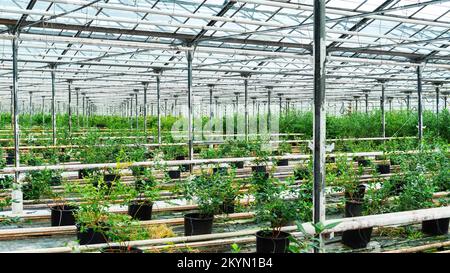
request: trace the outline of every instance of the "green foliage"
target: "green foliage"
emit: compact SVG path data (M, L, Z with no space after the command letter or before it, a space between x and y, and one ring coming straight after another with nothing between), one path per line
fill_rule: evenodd
M354 168L352 161L347 160L347 157L341 156L336 158L336 170L327 173L327 183L334 186L336 190L345 192L345 196L347 200L354 200L358 199L359 187L358 187L360 183L359 179L363 171L363 167Z
M39 199L42 197L46 196L48 197L52 195L52 189L51 191L52 182L54 182L56 178L60 176L60 172L52 170L47 169L39 171L32 171L28 172L25 178L24 183L22 187L23 195L24 200L32 200Z
M218 172L211 174L207 173L203 168L202 173L197 176L192 176L185 182L178 184L178 188L182 190L186 199L193 200L197 203L200 213L207 215L213 215L218 213L222 204L227 201L235 197L239 189L239 184L234 179L236 175L232 171L228 174Z
M106 223L107 223L109 214L108 210L113 204L119 200L125 200L125 203L134 198L133 192L132 188L122 183L120 179L112 182L110 187L103 179L103 176L97 174L89 177L89 183L85 184L66 184L65 188L67 192L83 198L84 202L79 204L79 208L75 214L76 221L80 227L81 232L88 228L92 228L97 231L103 231ZM93 186L93 182L97 182L97 186Z
M294 187L296 181L292 178L288 179L284 183L272 177L266 178L254 177L253 194L255 197L255 217L257 222L266 230L272 229L272 234L275 238L280 231L281 227L295 220L307 221L311 219L312 197L310 193L312 189L308 188L312 185L307 183L303 184L298 187Z
M314 250L321 251L321 243L319 235L320 235L327 230L331 229L335 227L341 223L339 222L335 222L325 225L321 222L315 223L310 223L314 229L314 234L311 234L306 231L300 221L296 221L297 228L303 235L302 241L292 236L288 239L290 239L289 251L293 253L308 253Z

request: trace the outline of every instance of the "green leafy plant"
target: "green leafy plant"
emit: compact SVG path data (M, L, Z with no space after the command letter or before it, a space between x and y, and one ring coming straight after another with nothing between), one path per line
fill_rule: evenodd
M239 186L234 183L234 173L226 174L218 172L211 174L202 169L201 174L196 176L192 176L185 182L178 184L178 189L181 189L186 199L195 201L201 214L204 215L213 215L219 213L222 205L230 199L234 199L233 196L236 196Z
M297 229L303 234L303 238L301 240L292 236L291 235L290 240L289 251L293 253L307 253L311 252L315 250L321 252L322 250L320 238L320 235L326 231L335 227L341 223L339 222L335 222L325 225L321 222L315 223L310 223L314 229L314 235L307 232L300 221L296 221Z

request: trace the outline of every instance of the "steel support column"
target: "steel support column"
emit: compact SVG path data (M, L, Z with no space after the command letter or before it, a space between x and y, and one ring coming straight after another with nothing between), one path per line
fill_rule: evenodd
M271 119L271 99L272 91L273 87L269 86L265 88L267 88L268 99L267 102L267 131L269 135L269 139L270 141Z
M435 88L436 102L436 115L438 118L439 114L439 108L440 92L440 85L438 84L437 83Z
M213 111L213 89L214 85L212 84L208 84L209 90L209 125L209 130L212 135L212 133L214 112Z
M157 125L158 141L159 145L161 142L161 108L160 99L161 101L160 94L160 75L159 72L156 76L156 82L157 100Z
M147 125L147 96L148 82L143 82L144 96L143 101L144 99L143 117L143 123L144 121L143 127L145 139L146 144L148 142Z
M134 94L130 93L132 94L128 94L130 95L130 107L129 111L130 110L129 114L130 128L131 130L133 127L133 98Z
M419 142L422 141L423 135L423 115L422 96L422 66L418 66L416 71L417 73L417 84L418 104L418 134Z
M45 126L45 96L42 96L42 125L44 129Z
M382 92L380 99L381 118L382 128L382 136L383 138L386 137L386 131L385 112L385 88L386 82L385 80L381 80L381 94Z
M245 141L248 141L249 127L249 121L248 102L248 76L244 78L244 119Z
M368 91L365 91L365 113L368 114L368 110L369 106L368 97L369 96Z
M56 118L55 99L55 75L55 65L51 65L51 69L52 93L51 109L52 115L52 144L55 145L56 145Z
M83 127L86 127L86 119L85 114L86 116L86 110L85 105L86 107L86 94L84 91L82 94L83 98L82 99L82 113L83 123Z
M13 120L14 142L14 152L15 158L14 167L20 167L19 142L20 144L19 135L19 120L18 97L18 69L17 65L18 59L18 38L19 37L15 36L12 41L13 68L12 85L12 89L11 87L13 102L12 106L13 112ZM17 170L15 174L14 184L12 192L12 198L15 202L12 202L12 215L23 213L23 199L22 186L19 178L20 174Z
M72 108L71 104L72 100L71 88L72 82L71 80L68 80L68 114L68 119L69 135L72 131Z
M187 68L188 76L187 74L188 80L187 92L188 98L188 141L189 149L188 156L189 160L193 160L193 116L192 95L192 67L193 55L193 51L189 50L186 54L187 54ZM190 171L192 171L192 167L191 166Z
M313 143L314 147L313 152L313 167L314 171L313 184L313 223L325 222L325 144L326 123L325 100L325 90L326 68L325 64L326 58L325 9L325 0L316 0L314 3L314 74L314 122ZM316 249L313 251L317 252L320 250Z
M29 112L30 118L29 116L30 129L32 126L32 113L33 115L32 110L32 96L33 92L31 90L29 93Z
M134 89L135 101L135 110L136 126L136 131L138 130L139 120L138 103L138 94L139 90L138 89Z
M76 94L76 108L77 124L77 128L81 127L80 126L79 117L79 92L80 88L75 88Z

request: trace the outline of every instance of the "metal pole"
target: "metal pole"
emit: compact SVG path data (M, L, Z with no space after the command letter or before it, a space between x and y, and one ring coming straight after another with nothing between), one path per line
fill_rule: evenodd
M187 54L187 59L188 81L188 85L187 89L188 93L188 135L189 153L188 151L189 160L193 159L193 128L193 119L192 98L192 69L193 51L189 50L186 54ZM192 168L190 168L190 171L192 171Z
M368 98L368 93L365 93L365 113L368 114L368 105L369 107Z
M34 92L30 91L29 94L30 95L29 100L29 115L30 115L29 119L30 125L30 129L32 126L32 93Z
M51 65L51 72L52 90L52 99L51 103L52 119L52 141L53 145L56 145L56 126L55 99L55 65Z
M18 60L18 39L16 35L12 41L13 68L12 88L13 106L13 119L14 141L14 147L15 161L14 165L16 168L20 167L19 143L19 120L18 97L18 69L17 64ZM14 186L12 192L12 198L15 202L12 202L12 214L19 214L23 213L23 196L21 184L19 178L19 172L15 172Z
M80 88L75 88L76 94L76 108L77 124L77 128L81 127L80 126L79 117L79 92Z
M11 126L13 129L14 125L14 104L15 106L14 101L14 92L12 84L10 87L11 103L10 108L11 122Z
M245 115L244 119L245 133L245 141L248 141L249 127L249 122L248 103L248 78L247 76L244 80L244 108Z
M435 89L436 95L436 115L438 118L439 114L439 106L440 92L440 88L439 84L437 84Z
M386 136L386 131L385 114L385 85L386 81L382 80L381 83L381 88L382 94L380 98L381 117L382 121L382 137L385 138Z
M407 106L407 110L409 113L410 109L410 95L408 92L406 100Z
M209 123L209 129L211 134L212 134L213 120L214 115L213 110L213 89L214 85L213 84L209 84L209 108L210 112Z
M145 142L149 141L148 140L147 129L147 96L148 82L144 82L143 84L144 90L144 96L143 101L144 99L143 117L144 123L143 127L145 138Z
M135 110L136 126L136 130L138 130L139 119L138 104L138 94L139 90L138 89L134 89L135 95Z
M313 223L325 222L325 144L326 123L325 100L325 91L326 67L325 62L326 55L325 12L325 0L316 0L314 3L314 128L313 137L314 141L313 160L314 177L313 210ZM315 253L320 250L314 249Z
M235 100L236 98L235 110L233 120L234 120L234 124L235 132L234 130L235 135L234 138L237 139L238 129L238 122L239 104L239 92L235 92Z
M157 97L157 124L158 140L159 145L161 142L161 112L160 107L161 109L160 100L160 74L158 74L156 75L156 79L157 87L156 85Z
M164 100L164 116L167 117L168 115L168 106L167 104L168 100L166 97Z
M84 91L82 94L83 98L82 99L82 111L83 123L83 127L86 127L86 120L85 116L86 112L85 110L86 100L86 94Z
M132 122L133 114L133 94L130 94L130 111L129 115L130 127L132 130L133 126L133 120Z
M72 109L71 105L72 99L71 89L72 81L70 80L68 80L68 114L68 119L69 135L72 131Z
M273 87L269 86L271 87L267 87L268 91L267 92L268 96L267 107L267 131L269 134L269 141L270 139L271 121L271 91Z
M45 115L44 117L45 113L45 96L42 96L42 125L44 129L45 125Z
M422 141L423 135L423 118L422 95L422 66L418 66L417 69L417 83L418 103L418 134L419 142Z
M282 94L278 94L279 98L279 119L281 119L282 113Z

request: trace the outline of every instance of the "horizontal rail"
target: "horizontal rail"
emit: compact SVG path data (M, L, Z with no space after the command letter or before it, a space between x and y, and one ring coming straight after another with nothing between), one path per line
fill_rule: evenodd
M410 211L390 213L375 215L347 218L343 218L330 220L326 220L324 224L326 225L334 223L338 223L335 227L324 231L323 234L374 227L397 225L406 225L428 220L432 220L446 218L450 218L450 207L441 207L437 208L433 208ZM230 238L255 234L260 229L258 228L237 231L202 235L172 237L168 238L143 240L137 241L131 241L125 242L126 245L138 247L144 246L163 245L178 243L195 242L203 241L226 238ZM73 247L57 247L53 248L21 250L17 251L7 251L11 253L59 253L64 252L69 253L73 251ZM108 244L85 245L77 247L77 251L86 252L96 250L103 247L119 245L119 243L110 243ZM311 223L303 223L303 228L308 234L313 235L315 231ZM283 231L290 232L297 231L297 226L287 226L282 228ZM121 245L125 244L122 241Z

